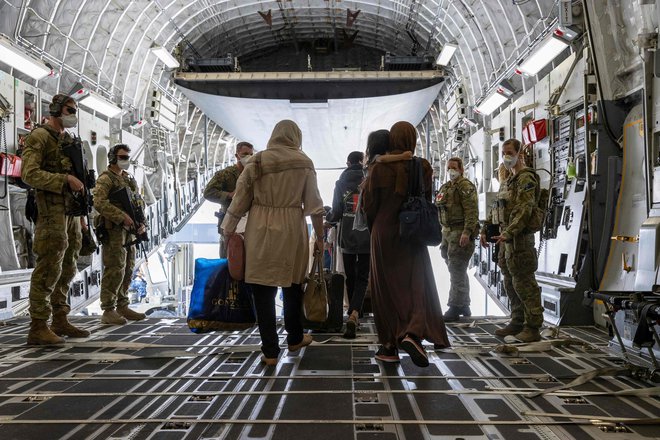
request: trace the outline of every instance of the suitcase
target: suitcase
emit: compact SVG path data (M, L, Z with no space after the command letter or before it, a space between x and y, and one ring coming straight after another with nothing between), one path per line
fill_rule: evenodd
M341 332L343 324L343 307L345 279L343 274L337 273L324 273L324 276L327 288L328 300L328 317L326 321L321 323L309 321L303 317L303 328L312 330L318 333L337 333Z

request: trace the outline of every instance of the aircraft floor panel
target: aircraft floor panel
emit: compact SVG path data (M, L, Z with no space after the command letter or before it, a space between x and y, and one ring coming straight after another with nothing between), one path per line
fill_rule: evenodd
M616 391L649 390L656 385L623 373L604 375L577 386L530 398L529 393L555 388L595 369L623 368L622 356L597 327L561 327L560 343L507 355L495 349L502 342L491 334L505 322L477 317L473 326L448 325L453 348L439 351L427 346L431 366L418 369L404 353L399 364L379 363L373 357L378 346L372 319L363 320L356 340L344 340L338 335L314 334L314 344L293 354L287 350L285 330L279 329L282 352L277 368L261 365L257 328L239 332L190 333L184 319L151 319L121 327L102 325L97 318L74 317L75 322L93 332L89 339L71 340L61 347L26 347L27 319L15 319L0 328L0 427L3 439L223 439L306 440L343 439L366 440L461 439L630 439L657 438L660 427L660 401L657 390L641 395L611 395ZM644 360L630 351L630 362L645 368Z

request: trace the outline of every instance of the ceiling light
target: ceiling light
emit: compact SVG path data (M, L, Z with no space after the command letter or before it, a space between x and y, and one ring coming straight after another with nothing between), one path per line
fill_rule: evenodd
M568 47L569 43L560 37L556 31L550 34L542 40L519 66L515 71L518 74L524 74L530 76L535 75L548 64L554 60L562 51Z
M168 68L173 69L180 67L180 63L173 57L167 49L161 46L155 45L150 48L154 54L165 64Z
M502 88L499 88L494 91L474 109L479 113L485 115L489 115L506 102L510 98L506 97Z
M12 44L10 40L4 37L0 36L0 61L29 76L38 80L44 78L52 73L52 68L42 61L27 54Z
M458 45L454 43L446 43L443 47L441 51L436 60L436 65L447 66L451 59L457 50L458 49Z
M75 92L76 95L83 96L79 99L79 103L93 110L101 113L111 118L113 118L121 114L123 108L121 108L97 94L88 90L83 88ZM78 100L78 98L74 96L74 99Z

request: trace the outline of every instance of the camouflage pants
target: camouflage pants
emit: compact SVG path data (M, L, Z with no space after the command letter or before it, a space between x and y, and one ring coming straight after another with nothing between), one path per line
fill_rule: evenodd
M460 238L462 234L462 229L450 230L443 227L443 240L440 246L441 255L447 264L450 276L450 288L449 293L448 306L452 307L469 307L470 303L469 291L470 287L467 271L470 259L474 252L475 245L474 240L470 240L465 247L460 247Z
M135 246L125 247L123 245L133 237L121 226L114 225L113 228L109 229L107 238L102 243L103 272L100 297L101 309L106 310L128 306L130 302L127 293L131 281L135 260Z
M51 314L69 314L70 308L67 299L70 284L77 271L76 263L82 243L81 227L79 218L65 215L65 208L63 204L51 203L38 203L39 214L36 225L33 246L33 250L36 255L35 267L31 277L31 284L29 296L30 305L29 309L30 315L33 319L48 320Z
M511 276L511 282L513 289L513 296L507 288L507 294L511 298L512 322L514 318L514 308L522 309L524 317L524 324L529 327L537 329L543 325L543 308L541 302L540 288L535 278L535 272L538 266L538 261L535 247L534 246L534 234L523 234L513 238L512 242L507 242L504 247L505 251L506 265ZM513 300L514 295L519 303ZM520 312L516 311L518 317Z
M511 275L508 269L505 254L505 249L504 245L499 246L498 262L504 285L504 289L509 300L509 306L511 314L511 325L523 326L525 320L523 307L519 297L515 292L512 281Z

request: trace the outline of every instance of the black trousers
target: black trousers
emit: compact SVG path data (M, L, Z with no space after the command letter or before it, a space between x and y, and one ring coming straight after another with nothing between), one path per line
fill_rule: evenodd
M342 253L346 278L347 295L349 300L349 305L348 314L350 315L353 310L360 312L364 301L369 276L370 266L370 254L352 254Z
M260 336L262 341L262 353L268 358L277 358L280 352L279 342L279 338L277 334L275 310L275 297L277 293L277 287L255 284L251 284L256 312ZM284 322L287 333L287 341L289 345L294 345L300 343L303 337L303 329L301 320L302 300L303 293L300 284L292 284L291 287L283 288L283 304Z

